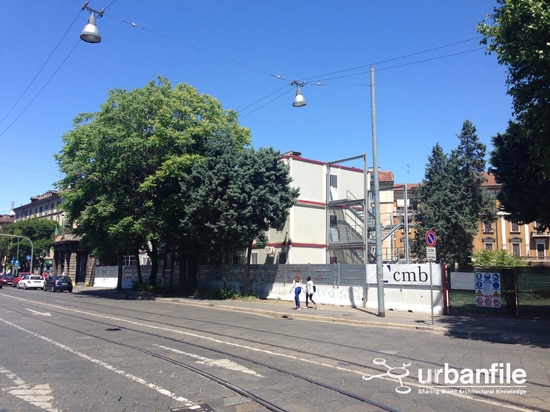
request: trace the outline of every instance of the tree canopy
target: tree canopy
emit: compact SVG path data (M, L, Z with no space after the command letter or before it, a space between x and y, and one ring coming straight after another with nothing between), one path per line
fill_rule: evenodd
M488 44L488 53L496 53L499 64L506 66L508 73L507 79L508 93L513 99L513 118L504 134L498 134L493 139L494 148L490 159L497 181L503 185L499 198L504 209L510 213L509 217L526 223L537 220L544 228L550 226L550 3L546 0L497 0L498 7L476 28L484 36L483 43Z
M2 230L2 234L7 236L0 236L0 257L4 257L8 265L11 265L11 260L18 260L21 267L30 272L29 263L31 262L26 261L26 256L33 255L33 267L44 264L44 260L53 244L56 226L55 222L50 220L34 218L13 223L3 226Z
M83 237L83 241L112 263L123 248L127 251L147 250L153 264L151 283L156 284L157 254L159 243L169 237L170 227L166 223L179 213L179 204L173 203L180 190L180 181L197 158L203 156L208 140L218 133L228 133L240 147L250 144L250 131L239 125L235 111L225 110L216 99L198 92L189 85L179 84L173 87L167 79L159 78L157 82L152 81L143 88L130 91L118 89L109 92L109 96L99 112L79 115L74 122L75 128L63 136L64 146L56 158L65 177L59 182L69 220L77 222L76 233Z
M168 80L161 78L156 82L151 82L142 89L112 91L98 113L81 114L75 120L75 128L64 136L65 145L56 157L65 176L59 183L70 221L76 222L76 231L101 259L103 264L115 264L120 253L137 254L137 250L147 250L152 262L150 283L155 285L160 251L169 251L180 260L180 267L185 266L183 260L198 262L200 258L224 263L226 258L247 249L249 256L255 240L262 241L263 233L270 228L282 226L297 196L297 190L290 188L289 171L280 160L280 153L272 149L253 150L250 146L250 131L239 125L235 111L223 110L219 102L210 96L202 95L189 85L179 84L172 88Z
M470 121L465 120L460 134L458 147L446 155L440 145L436 144L432 150L423 180L417 192L416 238L412 248L420 259L425 258L425 248L424 235L427 230L434 230L438 235L437 251L439 260L446 263L469 264L471 255L474 237L478 230L479 221L490 222L495 219L494 201L482 186L484 179L483 173L485 166L485 146L479 141L475 127Z
M193 190L182 192L192 212L182 219L182 227L187 231L200 234L199 239L203 246L216 251L221 260L224 286L228 286L225 276L225 257L230 252L247 248L247 274L249 269L251 251L255 240L262 241L264 232L271 228L277 228L285 223L289 210L293 205L298 195L298 190L290 187L290 179L287 166L280 160L280 153L270 148L261 148L256 151L252 149L240 149L230 140L222 136L218 139L211 139L205 160L196 163L192 169ZM246 290L249 282L245 282Z

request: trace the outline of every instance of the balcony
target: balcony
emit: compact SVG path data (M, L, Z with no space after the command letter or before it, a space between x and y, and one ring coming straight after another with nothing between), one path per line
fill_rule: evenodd
M531 233L531 237L534 238L550 238L550 231L532 231Z

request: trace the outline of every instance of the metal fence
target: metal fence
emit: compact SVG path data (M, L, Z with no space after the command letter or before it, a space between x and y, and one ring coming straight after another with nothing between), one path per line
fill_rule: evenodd
M475 314L481 315L513 316L550 318L550 267L536 267L500 268L480 269L468 268L449 273L444 281L447 292L447 313L451 315ZM500 274L499 306L484 305L480 300L479 291L473 282L469 288L470 278L475 283L475 274Z
M289 265L250 265L250 289L256 296L263 298L267 297L273 284L278 283L291 285L296 274L300 275L303 282L310 276L316 285L336 287L357 285L362 286L366 284L365 267L360 265L342 264L327 265L301 264ZM222 284L219 265L201 265L199 273L199 286L208 289L221 288ZM245 265L227 265L226 279L230 287L237 291L241 290L245 279Z

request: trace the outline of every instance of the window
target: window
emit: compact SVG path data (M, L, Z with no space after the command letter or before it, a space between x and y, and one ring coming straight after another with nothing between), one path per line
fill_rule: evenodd
M493 250L493 244L492 242L490 243L484 243L485 250Z
M338 223L338 220L336 215L330 215L330 227L337 227Z
M520 251L520 244L518 243L512 243L512 253L514 257L519 257L521 256Z
M511 232L520 232L519 225L517 221L511 221Z
M127 255L123 256L123 266L131 266L136 265L136 263L135 256L131 255Z
M330 187L338 188L337 187L337 175L332 175L331 173L330 178Z
M483 233L492 233L494 232L493 225L492 223L484 223Z
M337 262L337 256L330 256L330 264L336 264Z

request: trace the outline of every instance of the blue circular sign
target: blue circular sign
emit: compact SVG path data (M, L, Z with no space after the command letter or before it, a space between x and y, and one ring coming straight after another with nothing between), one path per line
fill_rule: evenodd
M435 247L436 243L436 233L432 230L430 230L426 232L425 241L426 239L426 245L429 247Z

